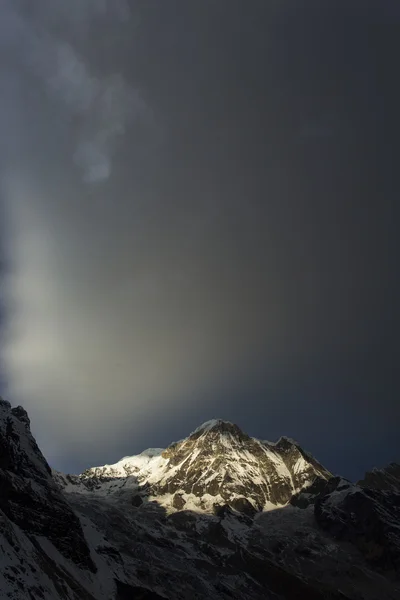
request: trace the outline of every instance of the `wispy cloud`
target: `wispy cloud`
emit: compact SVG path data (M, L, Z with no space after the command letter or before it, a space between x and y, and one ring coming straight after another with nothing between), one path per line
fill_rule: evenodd
M79 49L79 41L88 32L93 20L101 18L108 20L112 28L129 17L128 5L120 0L114 3L110 1L93 2L89 1L68 3L67 9L65 3L42 0L36 4L33 11L23 10L18 2L14 3L8 2L2 5L2 27L3 43L20 68L28 69L26 75L34 76L43 84L45 92L58 104L60 112L75 132L75 149L72 159L82 171L85 182L92 182L107 179L111 172L113 154L119 137L124 134L129 123L145 114L147 108L137 89L128 84L120 72L106 72L102 69L96 69Z

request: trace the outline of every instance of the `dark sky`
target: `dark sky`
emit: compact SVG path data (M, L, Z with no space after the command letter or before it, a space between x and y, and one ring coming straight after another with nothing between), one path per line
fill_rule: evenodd
M357 479L366 469L400 459L399 351L398 200L400 10L397 1L181 0L36 0L3 0L0 10L1 85L0 126L2 261L1 363L3 395L27 408L38 443L53 466L72 473L184 437L205 419L224 418L235 422L250 434L271 441L284 434L297 439L332 471Z

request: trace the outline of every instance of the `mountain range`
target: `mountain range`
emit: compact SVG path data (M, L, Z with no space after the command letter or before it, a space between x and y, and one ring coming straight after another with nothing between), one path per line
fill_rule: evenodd
M89 468L79 475L64 474L50 468L31 433L29 417L24 409L0 399L0 598L39 600L190 600L249 600L320 599L365 600L400 599L400 466L394 463L382 470L374 469L356 484L331 473L294 440L282 436L276 443L251 438L236 425L219 419L206 422L184 439L173 443L167 449L151 448L138 455L125 457L115 464Z

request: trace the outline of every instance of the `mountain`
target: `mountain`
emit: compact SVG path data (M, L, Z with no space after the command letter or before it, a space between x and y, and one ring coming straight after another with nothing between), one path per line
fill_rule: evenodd
M274 443L252 439L231 422L215 420L205 423L186 438L163 449L150 449L136 456L126 457L117 463L89 469L80 475L68 475L51 470L31 434L28 416L22 407L12 408L5 400L0 403L0 597L18 600L161 600L240 600L400 599L399 545L400 539L400 495L392 485L397 469L390 465L375 485L361 482L357 485L332 475L295 441L284 437ZM382 485L382 476L390 483L390 489Z
M166 449L150 449L137 456L127 457L115 464L87 469L74 484L83 484L89 489L105 495L120 493L122 489L136 492L138 496L154 499L167 508L198 510L212 513L216 506L227 504L234 509L253 512L287 504L293 495L313 482L316 478L329 479L332 475L308 453L304 452L296 442L284 436L275 443L261 441L248 436L232 423L221 420L214 420L203 424L184 440L172 444Z
M70 566L70 578L76 592L76 598L92 597L73 575L84 571L88 579L93 581L97 568L94 562L79 519L53 480L51 470L31 434L29 417L22 407L11 408L10 403L0 399L0 548L1 552L0 587L4 598L60 598L62 582L66 577L62 564L65 560ZM55 557L60 557L59 563Z

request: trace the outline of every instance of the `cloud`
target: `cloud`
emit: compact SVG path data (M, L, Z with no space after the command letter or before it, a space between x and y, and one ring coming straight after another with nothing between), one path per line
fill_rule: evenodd
M80 119L81 123L77 137L74 161L83 171L85 182L90 182L107 179L110 174L113 150L119 136L123 135L131 119L136 118L145 112L146 108L136 91L128 86L120 74L112 74L108 76L97 76L92 73L86 63L76 52L70 44L58 42L47 42L40 45L34 67L43 78L49 93L56 97L71 119Z
M119 137L123 134L131 121L144 115L147 109L138 91L127 84L120 72L105 72L92 66L79 49L80 41L89 34L92 21L98 18L107 19L111 27L118 25L129 17L128 5L121 0L114 3L110 1L94 2L87 0L83 3L73 2L66 5L59 2L52 3L40 0L33 11L23 10L21 3L6 2L2 7L2 29L5 33L3 43L6 49L17 62L20 72L25 68L25 78L36 77L35 85L41 82L45 91L59 110L59 116L69 128L74 129L75 147L72 158L75 163L82 171L84 180L88 183L108 178L111 172L113 153ZM64 34L58 33L61 25Z

